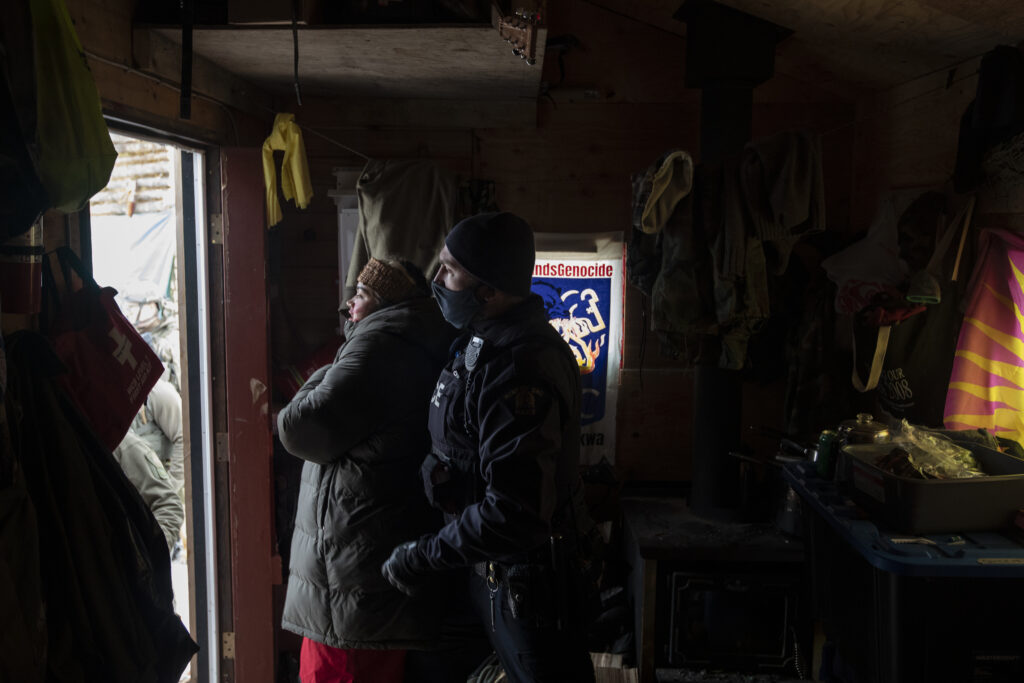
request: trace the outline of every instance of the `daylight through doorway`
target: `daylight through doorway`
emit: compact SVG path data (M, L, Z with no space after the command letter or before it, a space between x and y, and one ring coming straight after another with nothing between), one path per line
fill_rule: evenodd
M165 503L157 517L168 539L176 611L202 650L182 675L182 681L210 681L207 669L210 597L207 593L207 510L213 509L201 492L212 490L203 480L204 463L209 462L204 412L191 410L207 404L209 373L197 372L204 356L192 349L197 330L189 330L186 320L195 321L199 300L205 300L201 277L196 277L197 240L181 239L184 227L194 236L198 217L196 196L204 196L194 179L204 177L193 166L201 166L202 156L167 144L115 134L110 135L119 155L107 186L91 199L89 228L93 275L100 285L116 288L118 306L162 360L165 371L132 424L131 431L152 450L150 482L170 484L180 507L180 526ZM190 279L179 277L183 264L193 266ZM186 299L194 308L184 316Z

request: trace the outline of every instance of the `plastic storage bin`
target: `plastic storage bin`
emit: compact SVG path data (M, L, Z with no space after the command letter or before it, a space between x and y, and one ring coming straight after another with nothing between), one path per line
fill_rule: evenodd
M1016 511L1024 505L1024 461L994 450L978 446L968 446L988 476L968 479L930 480L902 477L884 471L873 464L876 459L889 452L897 443L850 445L843 448L850 487L850 495L880 526L899 533L918 534L977 531L999 529L1010 525Z

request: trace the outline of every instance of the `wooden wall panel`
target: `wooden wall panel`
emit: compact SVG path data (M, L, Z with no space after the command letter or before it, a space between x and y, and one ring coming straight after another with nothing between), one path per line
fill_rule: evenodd
M289 239L289 248L282 253L282 267L302 269L307 268L326 268L335 269L337 265L337 215L334 211L330 213L314 213L295 215L289 222L288 229L298 233L294 239Z
M857 116L854 202L851 208L855 227L864 229L869 225L880 195L889 189L942 187L951 180L956 161L960 120L975 95L981 58L974 58L944 71L921 78L860 102ZM1024 182L1009 177L997 182L986 183L979 187L974 223L978 227L993 226L1014 227L1024 212Z
M332 140L369 157L382 159L405 158L427 158L446 164L451 161L459 163L471 156L472 135L469 130L438 130L429 128L393 129L385 130L336 126L319 118L304 107L295 113L297 121L304 127L313 130L303 133L309 159L326 158L344 161L335 165L343 166L357 166L362 164L365 160L346 151Z
M659 370L627 368L622 371L619 395L616 468L620 477L626 480L657 481L682 481L690 479L691 428L693 372L688 369L663 369Z
M66 4L80 42L85 49L95 48L98 53L111 59L121 56L130 56L132 39L131 20L135 4L129 0L66 0Z
M338 279L337 270L333 265L325 268L302 268L302 278L293 277L284 293L290 316L296 321L324 320L331 324L327 332L338 324L337 308L339 303L337 299ZM323 339L311 338L311 342L317 343Z
M338 309L338 223L336 205L326 194L326 183L323 190L315 186L320 195L305 212L295 209L289 204L283 207L283 221L273 228L271 244L277 246L277 252L269 254L271 265L269 273L273 322L273 357L276 365L297 364L335 334L339 325Z
M647 167L662 153L673 148L695 149L699 120L693 107L683 107L674 117L661 107L654 117L659 126L639 116L633 119L612 115L607 121L602 110L617 109L618 105L561 104L544 112L544 125L535 132L490 129L477 131L479 142L478 175L495 181L499 203L505 209L521 213L538 231L575 232L626 230L630 224L631 190L630 175Z
M350 128L395 130L431 126L440 129L467 129L490 126L505 127L533 127L536 109L534 99L502 100L488 101L482 100L424 99L346 99L345 106L340 108L335 107L335 100L303 96L303 110L307 111L316 107L319 102L322 109L332 112L330 118L331 125Z
M553 38L571 35L577 39L578 45L567 52L562 60L564 74L559 68L559 60L552 58L553 48L548 48L548 58L544 64L543 80L551 85L552 93L559 88L583 85L596 86L602 94L603 99L622 100L629 102L665 102L694 101L695 93L686 90L683 79L685 42L680 36L608 10L595 3L573 0L568 2L548 3L549 36Z
M951 179L955 163L960 118L973 97L977 86L977 70L981 59L972 59L957 66L910 82L859 102L857 111L854 201L851 210L854 229L865 230L873 219L879 197L888 190L900 188L939 187Z

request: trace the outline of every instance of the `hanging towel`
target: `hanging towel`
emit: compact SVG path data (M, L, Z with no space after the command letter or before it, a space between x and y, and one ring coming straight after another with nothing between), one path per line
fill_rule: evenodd
M956 430L984 428L998 436L1024 443L1024 337L1020 322L1024 317L1024 238L1006 230L987 230L982 233L981 257L976 266L970 288L970 297L961 328L945 403L944 421L947 428Z
M273 154L274 150L284 150L281 177L282 192L286 200L293 200L300 209L306 209L313 194L305 150L300 127L294 121L294 114L276 114L272 132L263 145L262 152L266 197L268 227L272 227L283 219L277 193L276 171L274 165Z

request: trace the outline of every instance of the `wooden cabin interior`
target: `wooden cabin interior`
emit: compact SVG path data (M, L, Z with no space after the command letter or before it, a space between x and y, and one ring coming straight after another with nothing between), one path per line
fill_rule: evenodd
M343 222L355 220L355 180L368 160L421 160L490 189L495 206L522 216L536 232L574 236L615 235L622 252L621 331L612 432L583 472L588 501L609 542L607 600L622 600L598 681L1024 681L1024 641L1018 625L1024 558L1020 527L1002 531L1016 546L930 573L926 560L948 558L925 545L855 545L810 483L786 480L778 461L812 458L822 430L837 430L860 412L876 413L874 392L857 392L850 381L854 316L831 307L837 288L821 261L866 238L889 197L941 196L951 231L963 222L961 282L970 282L984 230L1024 231L1024 167L1007 150L1000 171L966 187L954 188L968 107L979 97L983 60L999 46L1017 49L1024 37L1024 4L1008 0L522 0L389 0L333 3L319 0L52 0L67 8L111 134L174 146L171 175L177 189L177 260L185 430L189 624L199 649L181 678L199 683L297 682L299 638L280 628L297 470L275 436L274 416L287 402L281 378L339 340L339 307L344 304ZM652 299L630 280L628 248L639 241L633 181L674 149L688 152L699 167L720 163L753 142L798 129L819 145L825 230L796 242L787 269L771 277L773 296L786 303L753 330L748 355L738 370L696 363L688 353L670 354L652 325ZM307 208L281 198L283 220L268 229L262 156L277 114L291 114L301 130L313 196ZM33 245L46 252L67 245L87 263L94 261L89 212L49 210L40 218ZM514 35L530 35L534 56L515 54L498 29L518 10L538 23ZM21 310L0 290L4 336L40 326L39 310ZM1006 106L1024 115L1022 79L1005 90ZM12 40L9 25L4 37L8 69L28 45ZM936 368L952 363L963 309ZM268 152L280 173L282 152Z

